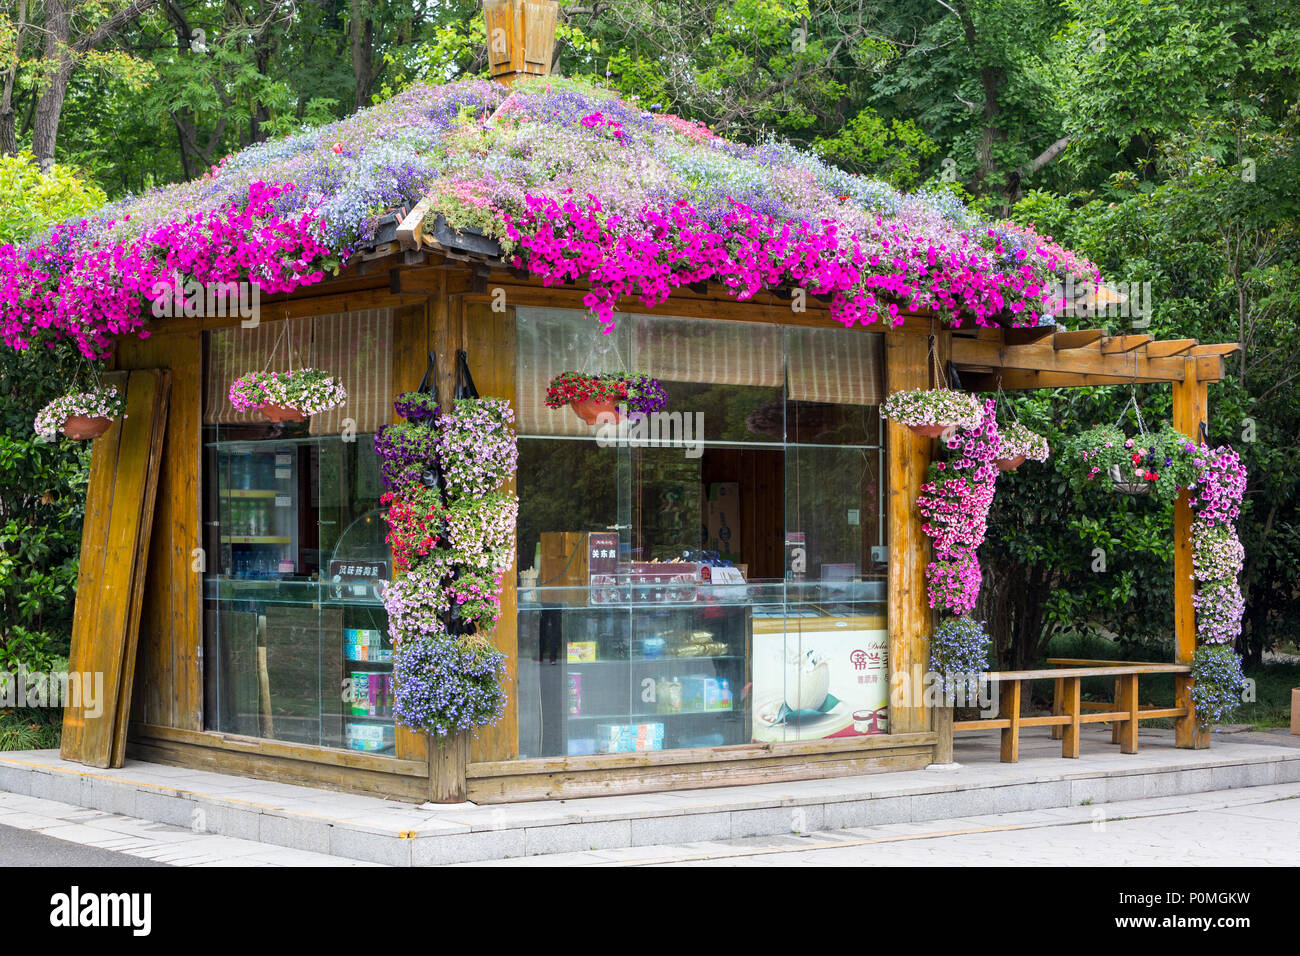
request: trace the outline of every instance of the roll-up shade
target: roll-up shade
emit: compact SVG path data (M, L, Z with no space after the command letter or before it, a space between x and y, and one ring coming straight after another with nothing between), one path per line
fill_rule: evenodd
M263 416L256 411L236 412L229 399L229 391L234 380L249 372L285 370L310 365L313 320L309 318L260 323L252 328L235 327L213 331L208 336L208 367L204 400L204 424L232 425L264 422Z
M237 412L229 401L229 389L234 380L247 372L307 367L318 368L340 379L348 393L348 401L341 407L311 417L309 428L311 435L341 434L345 419L354 420L356 434L369 433L391 420L392 386L392 331L391 310L381 309L261 323L255 328L234 327L209 333L209 356L204 405L204 424L232 425L265 421L258 411Z
M633 330L635 371L644 372L660 380L720 385L780 387L783 381L783 352L780 326L765 324L687 319L653 316L635 316Z
M310 421L310 433L314 435L341 434L346 419L355 421L355 434L368 434L392 420L393 385L392 368L392 321L390 309L377 309L322 316L314 318L312 366L338 378L347 390L348 400L344 405L312 417Z
M882 399L883 385L883 336L865 330L851 329L787 327L788 373L788 396L790 400L868 406L879 405Z
M569 370L591 373L626 371L644 373L664 381L780 388L784 378L784 360L781 328L773 325L701 320L652 315L617 315L614 331L606 336L599 324L584 312L522 307L518 311L517 403L520 434L554 436L592 436L595 430L572 414L545 407L546 390L552 377Z

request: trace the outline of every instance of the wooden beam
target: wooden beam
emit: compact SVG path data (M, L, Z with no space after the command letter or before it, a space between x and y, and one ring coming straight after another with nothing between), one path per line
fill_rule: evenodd
M1187 491L1182 491L1175 502L1173 520L1174 558L1174 593L1175 663L1191 664L1196 648L1195 612L1193 602L1195 587L1193 576L1192 512ZM1173 427L1197 443L1202 425L1207 419L1207 387L1197 376L1197 359L1184 359L1187 369L1184 380L1173 385ZM1198 728L1191 696L1192 682L1189 675L1179 675L1175 677L1176 705L1187 709L1187 716L1177 719L1175 725L1176 747L1202 750L1210 745L1208 735Z
M1039 372L1090 374L1116 377L1124 381L1174 381L1181 380L1185 373L1185 362L1180 358L1149 358L1140 352L1105 354L1097 347L1080 347L1069 349L1056 349L1053 343L1035 343L1026 345L998 347L997 343L966 339L954 339L952 345L954 361L958 367L985 366L1003 370L1014 369ZM1111 341L1127 338L1139 338L1150 341L1148 336L1125 336Z
M1136 335L1123 335L1106 338L1101 342L1100 351L1105 355L1129 352L1155 340L1152 335L1138 334Z
M432 196L424 196L398 226L396 233L396 239L401 249L408 250L420 249L423 237L423 220L427 213L432 200Z
M1081 348L1100 341L1106 334L1106 329L1092 329L1090 330L1058 331L1053 337L1053 347L1058 350Z
M1220 356L1213 355L1194 358L1197 380L1202 383L1222 380L1225 376L1224 365L1224 359Z
M1052 337L1056 334L1054 327L1050 326L1033 326L1035 327L1015 328L1004 329L1003 340L1007 345L1022 345L1040 341L1045 338Z
M1043 388L1064 388L1115 385L1162 383L1167 380L1161 378L1122 376L1061 372L1037 372L1030 370L1000 370L989 373L981 373L971 370L971 374L966 374L966 367L959 367L965 391L984 392L996 391L999 385L1005 390L1023 390Z
M1215 344L1195 345L1190 352L1192 357L1203 357L1214 356L1223 357L1240 352L1240 345L1236 343Z
M1154 341L1148 344L1144 353L1151 358L1175 356L1185 352L1198 344L1198 339L1176 339L1178 340Z

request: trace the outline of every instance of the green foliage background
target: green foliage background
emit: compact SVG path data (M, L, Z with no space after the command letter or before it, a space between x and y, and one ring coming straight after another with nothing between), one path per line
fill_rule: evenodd
M1244 344L1210 395L1212 441L1230 441L1244 454L1251 476L1241 528L1248 555L1246 632L1240 649L1254 662L1269 648L1293 649L1300 610L1300 486L1293 453L1300 430L1300 242L1300 152L1300 23L1286 0L1062 0L624 0L596 3L561 0L556 71L613 85L649 105L708 123L722 134L752 142L777 135L813 148L840 165L910 188L929 183L955 189L988 211L1031 223L1098 262L1108 280L1149 284L1149 334ZM92 204L99 188L113 197L199 174L233 148L331 118L418 82L486 74L482 10L475 0L329 0L293 6L281 0L174 0L151 7L100 45L104 59L78 62L63 109L54 179L39 182L21 157L0 167L0 238L12 238ZM1050 462L1026 467L1001 481L983 557L986 579L982 608L1004 664L1029 664L1057 637L1087 630L1133 643L1169 640L1171 575L1168 511L1155 504L1114 497L1077 500ZM0 355L0 521L0 606L9 648L45 634L52 649L65 627L83 463L79 451L33 445L29 418L73 366L55 355ZM1023 421L1043 429L1056 446L1067 432L1118 418L1127 388L1046 391L1012 399ZM8 53L0 41L0 69L12 70L18 148L30 141L30 115L41 90L39 36L31 31ZM1136 388L1146 421L1168 419L1169 388ZM1131 316L1069 318L1073 326L1133 327ZM1105 571L1095 569L1095 548L1106 553Z

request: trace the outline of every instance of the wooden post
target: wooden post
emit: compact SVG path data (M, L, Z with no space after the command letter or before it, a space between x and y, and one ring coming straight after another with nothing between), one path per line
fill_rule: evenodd
M1000 762L1018 762L1018 746L1021 715L1021 683L1019 679L1003 680L999 686L999 718L1009 721L1009 726L1001 730Z
M1174 575L1175 663L1191 664L1196 648L1192 538L1192 513L1187 494L1184 490L1175 502L1173 522L1174 550ZM1173 427L1196 443L1200 442L1200 431L1207 418L1207 384L1197 378L1197 360L1188 358L1185 363L1185 379L1173 383ZM1204 749L1209 747L1209 735L1198 728L1191 695L1192 683L1189 675L1175 675L1176 705L1186 708L1187 715L1176 719L1175 728L1176 747L1188 749Z
M1053 716L1059 716L1063 714L1062 706L1063 698L1063 679L1057 677L1054 681L1054 687L1052 708L1051 712ZM1065 729L1060 725L1053 725L1050 729L1050 737L1054 740L1061 740Z
M488 56L492 77L510 87L521 76L541 76L549 73L554 51L558 4L553 0L483 0Z
M931 727L924 701L924 676L928 666L930 616L925 577L930 549L915 502L930 465L931 441L892 421L885 424L888 457L888 528L890 552L888 566L888 613L890 685L890 731L900 733L926 732ZM887 393L930 386L926 336L894 329L885 332L885 366Z
M948 764L953 762L953 714L954 708L950 706L938 706L933 709L934 717L934 730L938 736L934 759L935 764Z
M1069 677L1063 679L1063 712L1072 719L1064 728L1062 748L1062 757L1067 758L1078 758L1080 751L1081 677Z
M1129 719L1115 723L1116 733L1122 754L1134 754L1138 752L1138 674L1128 674L1116 679L1115 711L1126 711Z
M470 736L469 732L461 732L450 737L429 737L429 782L430 786L429 801L435 803L458 803L466 801L466 771L468 763Z

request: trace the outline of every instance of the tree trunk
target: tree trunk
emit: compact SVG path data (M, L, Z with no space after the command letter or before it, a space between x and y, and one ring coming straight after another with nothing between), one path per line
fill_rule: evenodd
M54 164L54 155L61 112L72 70L72 59L69 47L71 13L67 0L47 0L45 7L45 40L43 53L47 62L57 64L37 101L33 129L33 152L43 172L49 172Z
M27 4L26 0L18 0L18 20L14 33L14 62L4 73L3 88L0 92L0 155L12 156L17 154L16 117L13 100L14 87L21 57L26 22Z
M354 76L354 106L358 109L369 105L374 75L373 71L374 21L366 14L364 0L349 0L350 14L350 33L351 53Z

